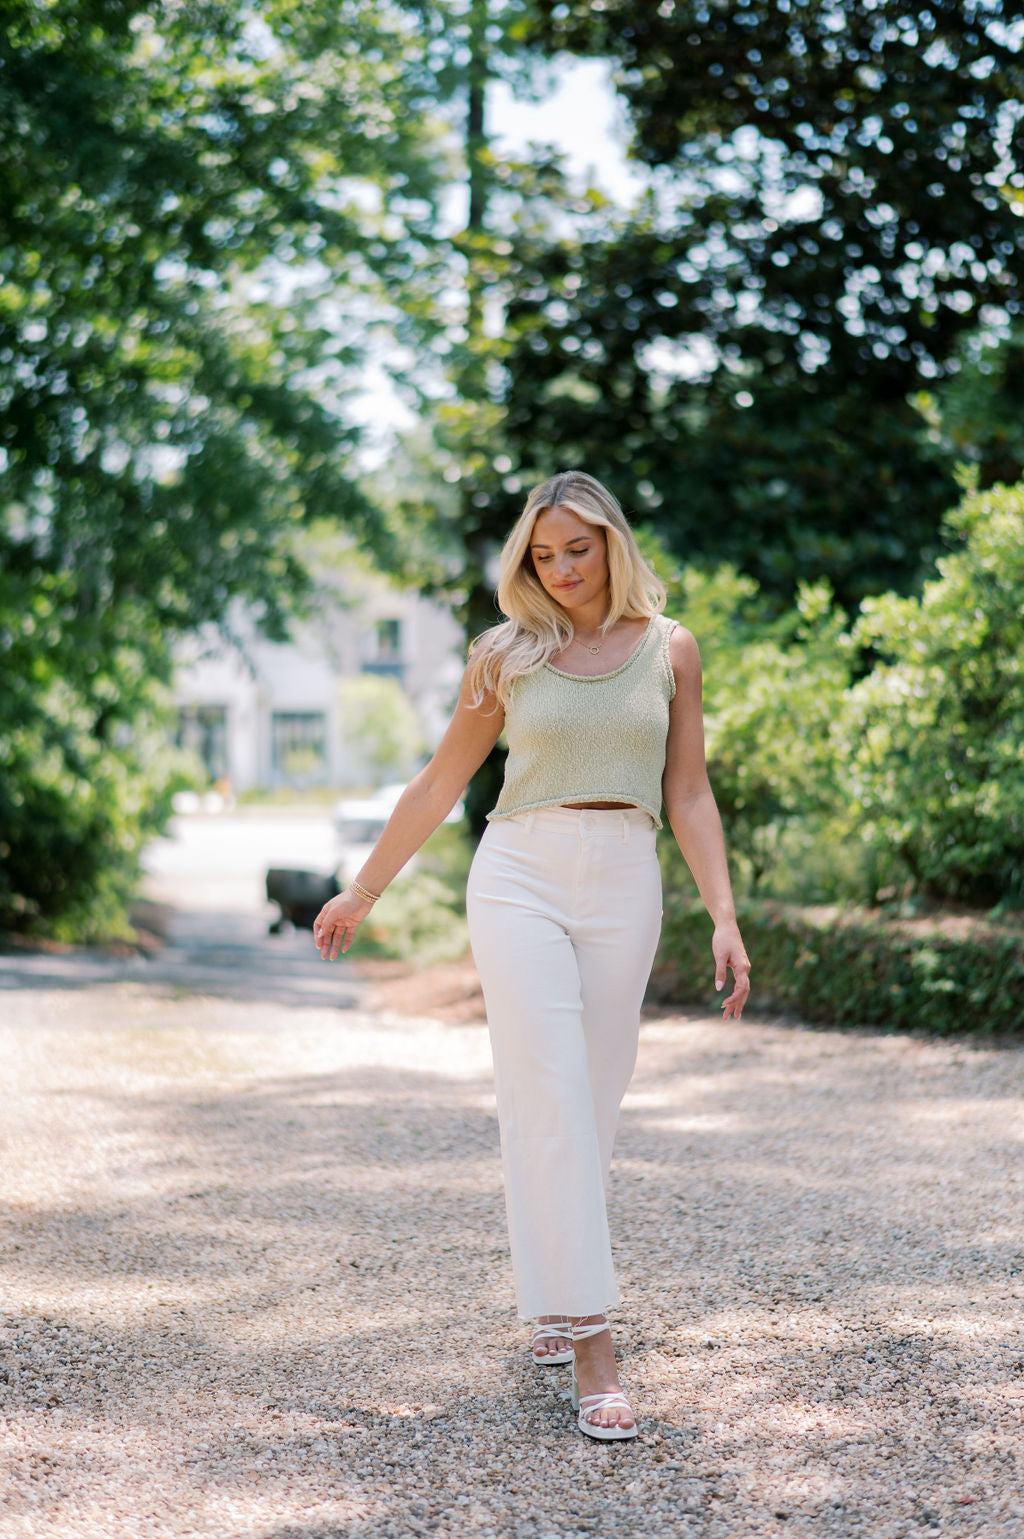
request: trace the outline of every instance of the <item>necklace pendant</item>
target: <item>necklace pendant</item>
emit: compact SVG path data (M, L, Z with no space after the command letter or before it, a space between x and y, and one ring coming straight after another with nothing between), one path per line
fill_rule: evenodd
M587 649L591 654L595 655L599 653L602 647L598 646L588 645Z

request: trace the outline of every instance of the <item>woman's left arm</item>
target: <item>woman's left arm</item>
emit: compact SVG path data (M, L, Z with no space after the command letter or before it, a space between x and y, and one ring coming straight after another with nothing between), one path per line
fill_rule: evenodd
M737 924L720 817L707 774L703 730L701 661L697 644L691 633L677 625L670 639L670 658L677 689L671 707L662 795L670 825L715 927L712 944L716 970L715 985L719 991L725 986L727 969L733 971L734 989L723 1003L724 1019L739 1018L750 991L750 965Z

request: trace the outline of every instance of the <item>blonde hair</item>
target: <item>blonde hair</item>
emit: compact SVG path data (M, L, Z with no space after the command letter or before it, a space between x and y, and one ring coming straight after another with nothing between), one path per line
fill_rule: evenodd
M547 510L558 507L569 509L586 522L604 529L609 577L609 610L601 629L606 632L621 618L650 618L665 608L665 589L641 555L634 536L616 498L599 481L582 471L568 470L550 477L531 491L521 515L508 536L502 552L497 594L499 609L509 618L474 640L467 674L474 706L479 706L489 691L506 707L515 680L539 669L573 640L574 628L569 614L545 591L536 574L529 546L537 518Z

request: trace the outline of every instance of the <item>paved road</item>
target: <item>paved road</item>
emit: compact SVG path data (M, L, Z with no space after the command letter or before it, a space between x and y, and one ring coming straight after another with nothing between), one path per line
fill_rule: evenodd
M358 985L348 974L318 965L310 932L288 930L274 937L268 931L280 910L265 900L265 873L269 866L288 865L327 873L341 856L330 820L322 816L237 815L176 817L167 838L155 841L144 854L146 904L140 912L142 923L155 923L167 942L155 956L115 956L87 950L0 955L0 992L5 988L72 989L128 982L244 1000L272 999L284 1005L299 1003L347 1008L362 995Z
M480 1025L371 1014L346 970L308 961L309 936L266 937L258 886L231 908L177 850L153 873L154 893L183 901L167 953L154 962L74 956L0 957L0 1051L6 1090L0 1122L0 1531L6 1539L180 1539L362 1539L623 1536L663 1539L904 1539L923 1534L1019 1539L1024 1532L1024 1252L1021 1234L1024 1053L999 1047L814 1030L754 1018L731 1026L697 1016L652 1016L625 1111L609 1203L624 1301L616 1319L623 1371L644 1430L637 1445L598 1448L572 1430L564 1370L534 1370L511 1305L486 1033Z

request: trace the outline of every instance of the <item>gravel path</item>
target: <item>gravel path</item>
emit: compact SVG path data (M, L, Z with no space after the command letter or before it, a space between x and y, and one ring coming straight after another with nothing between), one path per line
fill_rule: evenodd
M637 1444L602 1448L573 1431L564 1369L534 1370L511 1303L486 1034L481 1025L369 1010L348 970L333 972L340 1009L323 981L296 1001L283 988L210 990L133 967L85 975L4 959L0 1038L5 1080L0 1187L7 1215L0 1252L0 1531L5 1539L203 1535L224 1539L560 1536L864 1536L1024 1535L1024 1242L1020 1229L1024 1056L1019 1049L801 1029L755 1018L725 1028L712 1018L658 1015L645 1023L638 1071L626 1106L610 1202L624 1302L617 1324L623 1374L642 1424Z

